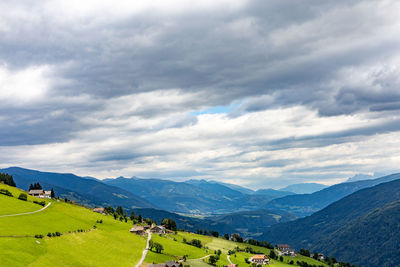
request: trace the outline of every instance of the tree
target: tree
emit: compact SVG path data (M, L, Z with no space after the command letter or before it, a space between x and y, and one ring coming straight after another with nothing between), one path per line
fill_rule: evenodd
M135 214L133 210L131 213L130 220L134 221L135 219Z
M55 193L52 187L51 191L51 195L50 193L51 198L55 198Z
M19 199L25 201L27 201L27 195L25 193L21 193L18 198Z
M313 258L316 259L318 259L318 253L316 252L313 253Z
M269 256L271 259L275 259L277 257L275 251L273 250L271 250L269 254Z
M122 215L124 214L123 209L121 206L118 206L116 210L117 214Z
M151 240L150 239L149 245L149 249L152 251L154 249L156 253L161 253L164 249L162 245L158 243Z
M168 229L174 231L178 230L177 229L177 226L175 221L171 219L164 218L161 223L163 225Z
M224 238L227 240L229 240L229 236L226 232L224 235Z
M210 232L212 236L217 237L219 236L219 233L216 231L212 231Z
M13 176L9 175L10 174L0 173L0 183L3 183L10 186L15 187L16 187L16 185L13 179Z
M219 258L218 256L211 255L209 258L209 264L214 265L214 267Z
M301 248L299 253L304 256L309 257L310 257L310 253L309 250L302 249Z
M280 256L280 260L282 263L284 259L283 256Z
M139 214L138 219L139 223L141 223L143 221L142 216L143 215Z
M40 183L36 182L38 183L30 184L29 190L38 190L42 189L42 185L41 187Z
M155 243L154 246L156 253L161 253L164 249L162 245L158 243Z

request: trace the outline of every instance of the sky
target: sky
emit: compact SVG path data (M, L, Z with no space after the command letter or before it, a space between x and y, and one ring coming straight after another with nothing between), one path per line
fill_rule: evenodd
M0 167L19 166L44 171L65 172L102 179L120 176L169 179L180 181L191 179L210 179L255 188L278 188L290 184L305 182L336 183L356 174L393 173L400 169L400 2L395 0L366 1L360 0L311 1L275 0L266 1L208 0L191 2L179 0L129 1L28 1L0 1Z

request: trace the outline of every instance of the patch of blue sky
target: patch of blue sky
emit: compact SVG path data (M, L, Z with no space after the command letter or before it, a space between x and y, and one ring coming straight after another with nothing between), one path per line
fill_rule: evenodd
M205 109L192 112L192 114L196 115L211 114L227 114L231 112L233 110L237 108L239 104L237 103L233 103L233 104L226 106L218 106L212 107Z

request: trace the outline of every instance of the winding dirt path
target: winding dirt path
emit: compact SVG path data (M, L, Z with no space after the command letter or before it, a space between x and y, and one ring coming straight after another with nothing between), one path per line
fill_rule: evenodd
M151 233L148 229L146 232L148 233L148 237L146 247L143 251L142 257L136 266L137 267L138 267L142 264L146 257L148 252L149 247L149 243L151 239Z
M10 217L23 215L27 215L36 213L40 212L44 210L50 206L52 202L49 202L46 206L39 210L30 212L15 214L4 215L0 215L0 219L2 217Z

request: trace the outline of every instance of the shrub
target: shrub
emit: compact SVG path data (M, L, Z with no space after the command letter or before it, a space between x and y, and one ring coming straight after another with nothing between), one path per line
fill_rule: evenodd
M18 198L19 199L25 201L27 201L27 195L25 193L21 193Z
M0 189L0 194L1 194L12 197L13 196L11 192L6 189Z
M43 206L45 206L45 201L33 201L33 203Z
M34 238L42 239L44 236L40 234L38 234L34 236L36 237Z

